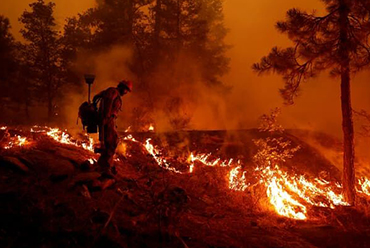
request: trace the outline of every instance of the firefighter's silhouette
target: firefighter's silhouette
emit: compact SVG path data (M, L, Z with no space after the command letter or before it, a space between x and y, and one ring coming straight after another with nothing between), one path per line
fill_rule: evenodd
M122 96L132 91L132 82L124 80L119 83L117 87L111 87L104 90L98 94L94 96L93 100L93 104L97 107L98 105L98 121L99 133L100 147L96 149L96 152L101 153L98 163L103 169L104 172L109 175L116 174L115 166L113 168L113 158L119 141L117 132L116 127L116 121L119 111L121 111L122 103L121 96Z

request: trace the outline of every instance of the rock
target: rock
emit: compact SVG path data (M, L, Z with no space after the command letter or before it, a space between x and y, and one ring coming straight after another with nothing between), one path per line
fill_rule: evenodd
M13 157L0 157L0 163L3 167L3 165L17 172L21 172L21 173L25 174L29 172L29 168L24 164L17 158Z

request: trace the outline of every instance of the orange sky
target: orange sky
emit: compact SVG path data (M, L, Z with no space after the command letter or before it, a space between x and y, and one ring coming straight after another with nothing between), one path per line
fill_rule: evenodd
M276 21L283 19L287 10L292 7L296 7L309 11L316 9L323 12L320 0L301 1L291 0L261 0L257 1L247 0L225 0L225 22L230 31L226 42L234 47L227 53L231 59L231 71L223 80L234 88L230 96L225 96L225 119L219 126L233 128L238 127L253 126L258 116L269 111L269 109L282 105L282 101L278 93L278 88L282 86L282 80L277 76L270 75L261 77L252 72L251 67L252 63L256 62L274 46L284 47L290 44L288 39L276 31L274 27ZM330 79L324 75L303 85L302 94L294 106L283 109L284 125L290 127L297 127L316 128L333 133L340 133L340 112L339 79ZM94 5L94 0L56 0L56 15L58 23L62 27L64 18L78 13ZM370 109L370 98L368 97L369 87L367 83L369 74L357 75L353 83L353 105L355 109ZM29 0L1 0L0 13L10 18L14 33L20 28L17 19L28 6Z

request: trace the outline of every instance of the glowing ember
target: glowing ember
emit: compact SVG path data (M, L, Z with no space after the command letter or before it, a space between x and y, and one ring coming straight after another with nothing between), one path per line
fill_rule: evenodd
M252 186L247 176L258 180L253 186L258 185L266 192L266 196L276 213L282 216L299 220L304 220L308 218L308 211L310 207L320 207L333 209L337 206L344 206L348 205L340 192L342 188L341 184L337 182L332 182L319 178L309 178L303 175L297 175L283 171L277 165L273 166L260 166L248 172L243 169L241 162L230 159L215 158L211 153L205 154L198 154L194 152L188 156L187 163L189 166L189 173L193 173L196 165L201 165L212 167L226 167L230 168L227 176L230 190L243 192ZM56 128L42 127L36 126L31 129L31 133L39 133L44 134L61 144L72 145L90 151L94 151L94 140L90 137L84 142L74 140L68 132ZM137 141L131 134L122 139L134 142L142 146L153 158L159 167L180 174L185 174L173 167L160 149L152 144L152 140L148 139L144 142ZM18 147L26 147L32 142L25 137L18 135L11 137L8 135L6 139L7 143L3 147L7 149ZM367 197L370 197L370 179L363 177L358 180L357 191ZM95 164L96 160L90 157L89 164ZM122 149L125 151L121 154L126 154L126 144L122 144ZM7 127L1 127L0 130L7 130ZM119 157L114 160L120 162Z
M86 150L88 150L94 152L94 142L93 138L89 137L89 142L87 143L82 143L82 147Z
M16 147L23 147L29 145L31 142L27 140L27 138L26 137L22 137L19 135L18 135L14 137L11 137L7 144L4 147L4 149L10 149Z
M232 169L229 174L229 188L236 191L245 191L250 185L246 180L246 171L245 171L240 175L241 166L239 166Z
M97 162L96 159L92 158L89 158L88 160L91 165L95 164Z
M195 155L192 153L191 153L187 160L188 162L189 164L190 162L189 172L192 173L195 166L195 164L194 163L198 161L199 162L207 166L213 167L217 166L222 167L229 167L232 165L233 161L233 159L225 160L223 161L219 158L212 160L210 159L211 155L210 153L208 154L203 154Z
M154 127L151 123L148 129L148 131L154 131Z
M362 177L364 178L360 178L358 181L360 188L360 189L356 190L360 193L364 194L368 196L370 196L370 180L368 178Z
M134 139L132 135L129 135L127 136L122 139L127 140L134 142L138 142L135 138Z

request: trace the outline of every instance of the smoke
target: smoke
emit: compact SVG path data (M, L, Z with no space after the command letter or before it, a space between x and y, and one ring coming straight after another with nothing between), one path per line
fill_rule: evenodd
M119 46L115 46L108 51L94 54L84 52L79 55L75 63L75 70L78 75L81 75L81 81L84 81L83 76L85 74L92 74L96 76L94 83L91 88L91 99L96 94L109 87L116 87L119 81L123 79L130 79L134 82L135 78L128 68L128 65L132 57L132 52L130 48ZM79 106L85 101L87 101L88 93L88 86L87 85L81 89L79 88L68 93L64 100L62 114L66 119L66 124L69 128L75 126ZM129 95L124 97L124 105L127 97L129 101L132 96Z
M154 124L157 131L164 131L184 129L227 129L226 116L227 109L224 96L227 94L220 94L219 88L206 86L201 77L201 72L197 63L190 55L180 54L175 63L161 63L149 78L145 80L146 84L140 84L140 80L130 70L133 54L133 50L127 46L115 46L108 50L97 54L81 53L76 61L75 71L80 75L83 82L83 74L93 74L97 76L92 88L92 96L109 87L115 87L120 80L128 79L134 82L133 92L123 96L123 107L118 119L118 128L124 130L130 126L135 130L147 130L150 124ZM70 128L75 126L78 109L82 102L87 101L87 85L81 89L73 91L65 97L63 107L62 114L66 119L66 125Z
M270 1L266 0L254 1L233 0L225 2L225 16L226 26L231 30L226 41L234 47L227 53L231 59L231 72L224 77L224 81L232 87L231 94L226 97L226 106L227 110L226 119L227 127L231 129L256 127L258 117L275 107L282 107L281 122L285 128L296 128L322 131L341 138L342 134L341 127L340 78L331 78L325 73L301 85L301 93L293 106L284 106L278 90L283 87L284 83L280 76L272 75L259 76L250 69L253 63L259 62L262 57L268 54L273 46L284 47L292 46L291 42L286 35L279 33L275 28L276 21L285 19L286 11L294 7L311 12L315 10L318 15L325 13L322 1L295 1L291 0L277 1ZM365 109L370 110L370 98L366 96L370 86L366 83L369 76L369 72L363 72L352 77L352 101L354 109Z
M157 96L154 101L156 108L151 110L153 122L157 124L157 129L168 130L173 126L169 118L170 113L166 109L172 101L176 106L176 100L168 100L168 95L182 99L177 101L179 113L187 118L192 118L188 128L197 129L232 129L249 128L257 126L257 118L275 107L284 106L277 90L283 86L283 81L279 76L269 75L261 77L257 75L250 69L252 64L259 61L261 57L267 54L273 46L284 47L292 45L286 36L277 32L275 25L276 21L284 19L287 10L294 7L309 11L317 10L318 15L324 13L322 1L296 1L292 0L276 1L265 0L257 1L233 0L225 0L224 6L225 24L230 31L227 37L227 41L232 47L227 54L231 59L231 72L223 78L223 82L232 88L229 94L205 87L199 78L199 71L184 72L180 68L185 64L188 69L191 62L196 67L191 58L184 58L184 62L173 65L178 67L177 73L185 75L189 73L193 78L187 82L180 82L171 80L173 75L166 75L165 65L156 72L152 79L154 87L140 93L136 90L123 98L123 112L120 117L119 123L122 128L127 125L137 116L137 123L146 118L147 111L138 109L135 115L133 109L138 106L143 105L143 101L149 94ZM341 137L340 83L338 79L333 79L324 74L303 84L301 95L293 106L282 108L282 123L285 128L302 128L314 130L320 130ZM123 78L129 78L135 81L125 63L130 61L132 55L129 48L116 48L105 53L97 55L80 55L78 63L82 65L78 70L82 75L90 70L97 74L96 82L93 86L93 94L109 86L114 86ZM367 83L369 76L368 72L363 72L352 79L352 100L354 109L370 109L369 87ZM95 0L72 1L68 0L56 0L56 16L57 22L61 28L66 17L73 16L96 4ZM19 1L6 1L1 5L2 14L10 18L14 33L18 39L20 26L17 19L28 6L30 1L21 0ZM64 108L65 116L69 117L68 123L75 124L77 108L82 101L86 100L86 87L83 92L75 92L67 97L66 102L68 106Z

